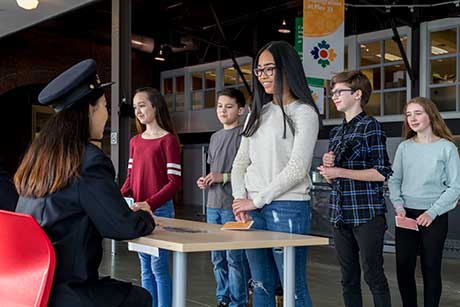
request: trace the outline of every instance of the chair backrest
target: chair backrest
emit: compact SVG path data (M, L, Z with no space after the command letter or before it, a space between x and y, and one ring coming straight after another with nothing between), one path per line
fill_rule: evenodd
M0 210L0 307L24 306L45 307L48 301L53 279L56 262L54 249L47 235L33 217L29 215Z

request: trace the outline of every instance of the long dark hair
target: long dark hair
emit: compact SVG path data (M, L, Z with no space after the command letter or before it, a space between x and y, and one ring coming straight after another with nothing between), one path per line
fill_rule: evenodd
M253 74L254 93L251 105L251 112L246 126L243 132L244 136L249 137L253 135L257 130L260 124L261 111L264 105L275 99L278 103L282 111L284 126L283 138L286 138L286 121L292 133L295 134L294 125L291 118L285 114L282 98L283 90L283 82L285 75L287 78L287 83L292 96L301 103L309 105L315 110L319 118L319 112L310 92L306 79L305 73L303 69L302 63L296 51L289 43L282 41L272 41L261 48L258 53L253 63L253 68L257 68L259 58L262 52L268 51L272 54L275 64L275 80L274 95L267 94L255 74ZM320 124L321 127L321 120L319 120Z
M158 124L161 128L175 136L179 144L179 139L174 128L167 106L167 104L163 96L157 89L150 87L142 87L135 90L133 97L139 93L145 93L152 106L155 110L155 119ZM146 129L146 125L141 123L136 116L136 127L139 133L143 133Z
M43 128L35 138L28 149L15 175L14 180L17 191L21 196L38 198L55 192L67 186L76 178L80 177L80 167L81 161L85 148L89 142L90 137L89 122L89 105L95 106L99 98L103 96L103 90L97 90L90 96L85 97L82 101L76 103L72 106L55 114L48 120Z
M453 136L451 132L447 126L434 102L428 98L422 97L415 97L410 100L403 108L403 116L404 120L403 127L403 138L406 140L411 138L417 135L417 133L411 129L408 123L406 112L407 108L409 104L414 103L420 105L424 109L428 116L430 120L430 124L432 129L433 134L439 137L450 141L453 143L455 143Z

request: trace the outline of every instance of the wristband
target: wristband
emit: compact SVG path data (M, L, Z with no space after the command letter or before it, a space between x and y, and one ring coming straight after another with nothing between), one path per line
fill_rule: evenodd
M227 173L223 173L223 180L222 185L225 185L228 181L229 174Z

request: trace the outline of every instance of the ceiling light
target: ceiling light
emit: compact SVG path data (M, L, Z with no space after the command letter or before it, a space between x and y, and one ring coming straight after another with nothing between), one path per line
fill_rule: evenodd
M18 6L26 10L32 10L37 8L39 4L39 1L37 0L16 0Z
M284 21L283 19L282 24L278 30L278 32L285 34L287 34L291 32L292 31L288 28L287 27L285 19Z
M443 54L447 54L449 52L446 50L435 46L431 46L431 53L437 55Z
M402 58L396 55L389 53L385 53L384 58L389 61L397 61L402 60ZM382 55L378 54L375 56L381 58L381 56Z
M165 61L165 58L163 52L164 54L163 49L162 47L159 51L158 55L155 58L155 60L160 61Z

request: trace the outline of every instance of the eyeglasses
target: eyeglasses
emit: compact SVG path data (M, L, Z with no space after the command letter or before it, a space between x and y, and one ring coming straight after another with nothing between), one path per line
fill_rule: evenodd
M268 77L271 76L273 76L274 71L276 67L277 66L267 66L269 67L259 68L255 68L253 71L256 76L260 78L262 75L263 74Z
M351 89L339 89L331 92L331 97L339 97L341 96L343 92L350 92L352 93L356 91L357 90Z

